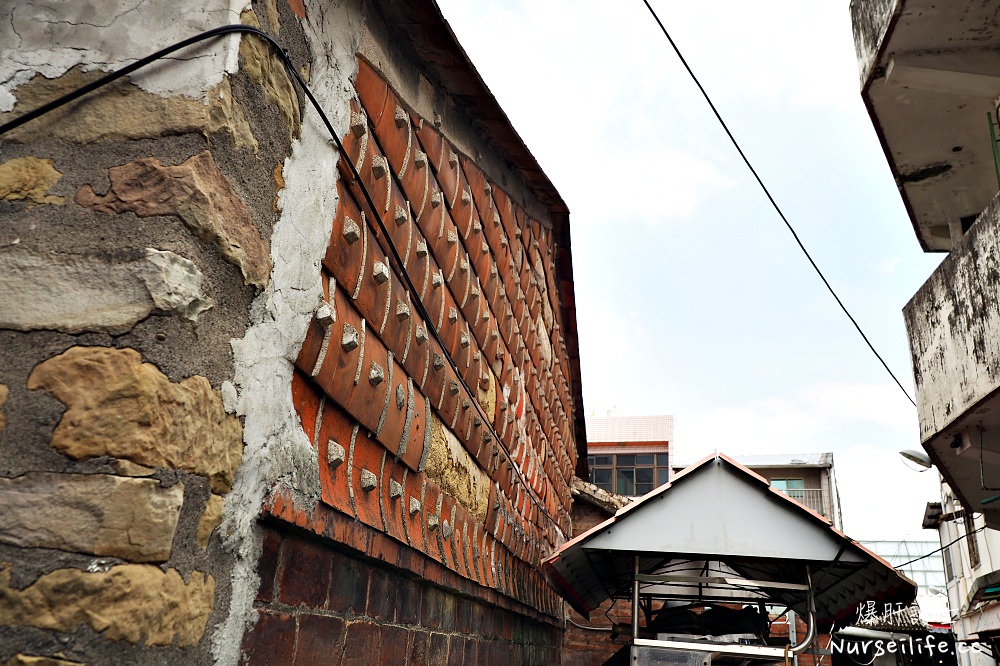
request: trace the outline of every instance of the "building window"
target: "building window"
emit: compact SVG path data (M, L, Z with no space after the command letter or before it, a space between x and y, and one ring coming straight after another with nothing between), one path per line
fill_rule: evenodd
M614 494L630 496L641 496L668 482L669 456L665 452L655 454L630 454L594 455L587 457L590 471L590 481L599 487Z
M966 512L964 518L964 523L967 547L971 569L976 569L980 564L980 557L978 547L977 535L975 532L974 515L970 512Z
M775 478L771 480L771 486L788 496L801 501L805 496L805 492L804 479L800 478Z

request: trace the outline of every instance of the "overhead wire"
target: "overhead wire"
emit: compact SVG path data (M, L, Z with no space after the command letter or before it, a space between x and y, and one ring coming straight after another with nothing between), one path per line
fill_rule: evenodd
M865 343L912 405L916 408L916 402L891 369L834 289L807 249L794 228L783 212L746 155L705 89L648 0L642 0L655 20L685 69L698 88L716 118L747 167L814 270L849 320L861 336Z
M413 303L457 378L496 444L504 449L501 439L480 405L476 396L465 381L458 365L448 350L422 302L395 245L357 168L347 156L344 146L328 117L293 63L289 54L271 35L256 27L240 24L230 24L205 31L170 45L137 60L0 125L0 136L122 78L175 52L207 40L231 34L247 34L256 36L265 41L279 56L286 70L301 89L318 115L360 189L387 244L397 272L402 277L404 285L413 298ZM510 456L510 452L505 450L510 466L525 490L529 499L539 510L539 514L555 523L517 465Z
M970 531L969 531L939 548L913 559L898 565L893 566L896 570L927 558L940 552L962 540L985 530L986 526L985 525Z

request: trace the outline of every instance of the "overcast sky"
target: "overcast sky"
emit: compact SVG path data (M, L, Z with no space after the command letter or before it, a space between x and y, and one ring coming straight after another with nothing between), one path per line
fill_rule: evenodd
M903 465L898 450L919 447L916 412L875 359L816 276L730 144L641 0L613 3L590 0L439 0L443 13L502 107L570 208L585 410L589 416L617 408L627 415L674 414L676 460L692 461L716 450L730 454L833 451L847 533L854 538L937 538L920 527L924 504L938 497L937 472L917 473ZM941 259L921 252L861 99L847 1L771 0L766 3L727 0L708 3L658 0L652 4L801 238L878 349L912 394L912 375L901 309Z

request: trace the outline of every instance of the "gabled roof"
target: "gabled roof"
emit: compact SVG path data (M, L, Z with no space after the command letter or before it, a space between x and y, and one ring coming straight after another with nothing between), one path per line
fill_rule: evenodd
M681 473L670 482L618 511L613 517L563 545L561 549L543 561L543 570L563 596L585 615L609 598L630 596L635 556L639 557L641 575L679 570L681 562L718 562L717 567L734 572L745 579L786 584L805 584L807 567L811 573L818 621L824 625L853 615L866 601L909 603L915 598L916 585L874 554L834 528L828 520L774 489L760 476L724 455L709 456ZM771 588L768 598L805 614L807 610L803 593Z

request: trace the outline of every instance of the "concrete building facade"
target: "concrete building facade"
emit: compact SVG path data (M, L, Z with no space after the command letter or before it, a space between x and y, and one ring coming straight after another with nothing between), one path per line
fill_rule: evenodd
M860 72L862 95L922 249L949 254L904 308L915 386L920 443L942 478L942 501L925 515L924 526L938 529L946 557L950 610L956 637L967 650L958 652L961 663L994 663L1000 627L997 603L988 592L1000 566L988 553L996 537L985 528L1000 529L1000 405L1000 309L998 298L1000 242L1000 151L997 146L1000 81L996 65L1000 34L1000 3L960 1L943 3L926 0L853 0L850 8Z
M432 0L403 3L286 0L179 2L167 4L19 3L0 9L0 125L177 41L229 23L258 27L281 44L281 52L256 35L238 32L199 42L0 135L0 505L0 663L297 664L328 663L557 664L563 635L563 603L540 575L538 562L571 535L571 478L586 465L567 209L473 68ZM329 129L312 104L312 96L329 117Z

